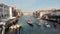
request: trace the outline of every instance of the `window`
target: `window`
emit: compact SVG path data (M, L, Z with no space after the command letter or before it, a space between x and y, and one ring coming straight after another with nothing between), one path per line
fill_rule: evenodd
M4 9L0 8L0 12L3 12L3 10Z
M0 7L3 7L3 4L0 4Z

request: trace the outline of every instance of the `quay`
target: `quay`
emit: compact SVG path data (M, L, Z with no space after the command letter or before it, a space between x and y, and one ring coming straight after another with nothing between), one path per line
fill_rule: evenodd
M7 28L8 28L13 25L17 23L19 19L18 18L17 16L16 18L8 20L7 22L6 20L6 24L5 27ZM9 27L7 27L7 26L8 26Z
M4 22L1 24L0 25L3 29L2 30L2 34L5 34L3 33L9 29L9 27L11 27L12 25L16 25L15 24L19 27L21 26L17 25L18 20L19 20L17 16L16 18L14 18ZM4 25L4 23L5 23L5 24Z

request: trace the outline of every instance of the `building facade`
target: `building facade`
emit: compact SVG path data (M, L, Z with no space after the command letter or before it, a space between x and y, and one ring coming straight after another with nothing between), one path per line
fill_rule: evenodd
M0 18L5 18L9 17L9 6L8 6L4 4L0 4Z
M17 15L16 9L13 9L14 7L9 6L2 3L0 3L0 19L10 19L15 18L18 14Z
M5 19L9 18L10 19L14 18L19 15L21 16L22 12L21 10L17 9L14 7L9 6L2 3L0 3L0 19Z

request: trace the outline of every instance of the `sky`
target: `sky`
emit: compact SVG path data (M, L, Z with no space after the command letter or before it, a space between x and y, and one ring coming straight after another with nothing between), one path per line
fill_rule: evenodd
M14 6L19 9L20 9L24 12L32 12L38 10L42 10L55 9L60 9L60 0L0 0L0 2L10 6Z

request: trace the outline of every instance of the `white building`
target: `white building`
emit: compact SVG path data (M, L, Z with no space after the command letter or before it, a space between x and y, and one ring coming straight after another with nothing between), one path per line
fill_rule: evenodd
M12 7L6 5L2 3L0 3L0 20L3 19L12 19L13 18L12 15Z

